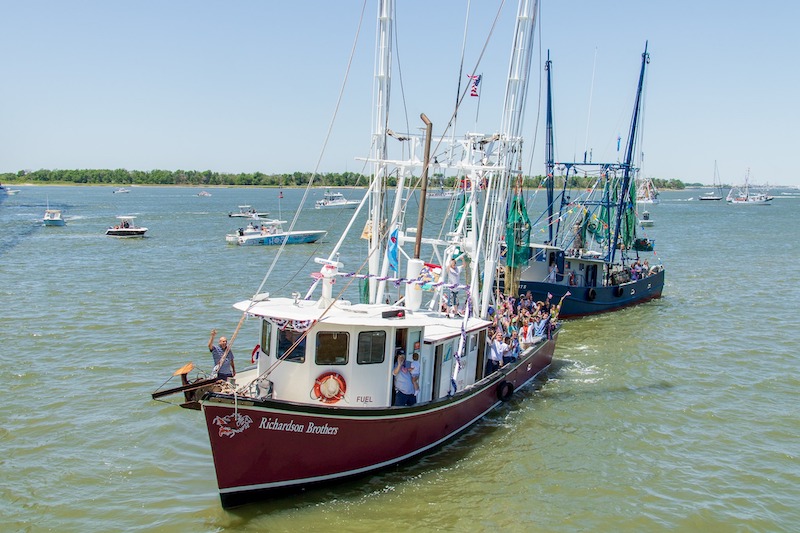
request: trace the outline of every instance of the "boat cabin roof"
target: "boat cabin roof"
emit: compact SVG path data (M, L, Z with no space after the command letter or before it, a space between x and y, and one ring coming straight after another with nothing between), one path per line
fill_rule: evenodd
M310 321L321 320L324 324L348 327L359 326L363 328L403 328L426 327L426 341L435 342L439 339L451 338L460 333L463 319L448 319L439 314L423 311L412 312L403 307L388 305L376 305L354 304L344 300L338 300L329 308L315 300L297 300L289 298L271 298L266 296L238 302L233 307L251 315L274 320ZM469 332L484 328L491 322L477 318L469 318L465 330Z

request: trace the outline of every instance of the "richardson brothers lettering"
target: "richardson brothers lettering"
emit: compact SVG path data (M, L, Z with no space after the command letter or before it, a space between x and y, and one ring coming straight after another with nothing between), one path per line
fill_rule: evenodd
M288 422L283 422L276 418L275 419L263 417L260 422L259 429L263 429L277 431L283 431L301 433L307 433L325 435L336 435L340 427L334 426L330 426L326 423L323 425L318 425L311 422L307 424L298 424L291 420Z

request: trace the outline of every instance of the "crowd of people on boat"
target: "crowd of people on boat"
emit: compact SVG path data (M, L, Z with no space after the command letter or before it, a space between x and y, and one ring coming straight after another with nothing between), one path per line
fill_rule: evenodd
M516 298L504 295L497 290L496 297L497 307L489 309L492 322L487 338L488 350L485 373L487 375L508 364L516 361L522 351L549 338L556 327L558 313L564 299L571 294L566 293L556 305L551 302L551 295L544 301L535 301L530 291Z

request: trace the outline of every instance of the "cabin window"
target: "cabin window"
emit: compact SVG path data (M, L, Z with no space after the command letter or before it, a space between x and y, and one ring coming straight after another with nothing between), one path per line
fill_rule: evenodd
M345 332L321 332L317 334L315 363L318 365L342 365L347 364L348 360L349 342L349 334Z
M279 330L278 341L278 351L277 356L286 361L303 363L305 359L306 343L306 337L303 336L303 332L288 329ZM291 353L285 356L283 355L299 340L300 342Z
M386 343L386 331L368 331L359 333L357 353L357 364L369 364L382 363L385 357Z
M477 340L477 334L473 334L468 337L467 348L467 353L469 353L473 352L476 348Z

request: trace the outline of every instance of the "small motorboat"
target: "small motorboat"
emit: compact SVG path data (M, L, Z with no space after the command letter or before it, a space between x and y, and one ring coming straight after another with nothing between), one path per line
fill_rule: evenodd
M302 244L315 242L325 235L328 231L318 230L283 231L282 225L287 221L273 220L265 220L260 225L249 224L246 229L240 229L236 239L236 244L241 245L274 245L289 244ZM230 237L226 236L226 241Z
M266 218L269 216L269 212L260 212L256 210L256 209L249 205L238 205L239 212L231 212L227 215L230 217L247 218L257 219Z
M43 225L48 227L53 226L64 226L67 222L62 218L62 214L60 210L52 209L46 209L43 219Z
M357 208L360 203L359 201L351 200L347 200L341 192L331 192L326 190L322 199L315 201L315 209L337 209L335 208L353 209Z
M119 223L107 229L105 235L110 236L126 238L131 238L144 237L147 231L146 227L137 226L135 223L135 216L117 216Z
M212 194L204 190L202 191L198 192L196 196L201 197L210 197L211 195Z
M650 227L654 226L655 221L651 218L651 214L646 210L642 212L642 216L639 220L639 225L642 227Z
M123 188L119 188L113 191L114 194L125 193L129 193L131 192L130 189Z

